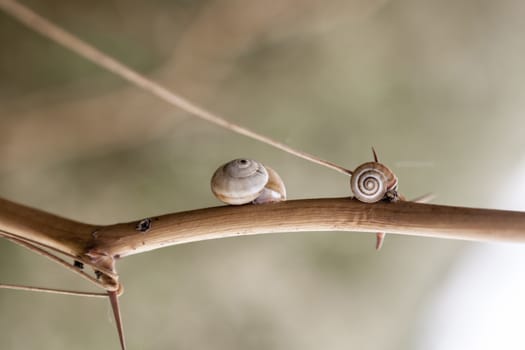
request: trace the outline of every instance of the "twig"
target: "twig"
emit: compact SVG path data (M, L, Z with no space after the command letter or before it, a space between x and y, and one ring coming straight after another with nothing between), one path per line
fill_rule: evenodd
M71 252L77 256L89 258L95 255L119 258L177 244L235 236L283 232L322 231L343 231L382 232L418 236L485 241L525 242L525 213L519 212L434 205L401 201L393 203L384 202L366 204L350 198L328 198L296 200L264 205L224 206L175 213L151 218L151 225L146 231L136 230L139 220L127 223L104 226L95 226L83 224L0 199L0 230L6 230L20 237L33 237L36 241L41 240ZM40 226L44 229L42 234L35 236L34 231ZM21 224L15 226L17 219Z
M329 161L324 160L305 152L293 148L287 145L227 120L170 91L166 88L126 66L120 62L62 29L23 5L11 0L0 0L0 8L30 28L34 30L94 63L130 82L136 86L154 95L168 103L185 111L194 116L229 130L261 142L296 156L337 171L346 175L351 175L352 171Z

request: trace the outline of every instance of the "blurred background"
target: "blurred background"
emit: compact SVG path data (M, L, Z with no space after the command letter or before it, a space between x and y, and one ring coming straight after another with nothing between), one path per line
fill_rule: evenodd
M400 178L400 190L410 198L429 192L437 193L434 203L525 211L525 111L525 3L518 0L489 1L283 0L275 3L248 0L198 1L52 1L23 1L49 19L148 76L230 120L349 168L372 159L371 145ZM363 233L314 232L232 238L171 247L123 259L117 266L127 292L120 298L129 349L523 349L522 325L525 321L524 247L517 245L478 243L389 235L381 252L374 252L375 236ZM236 157L253 157L277 169L286 182L290 199L350 195L348 179L333 171L314 165L184 114L36 34L0 12L0 196L76 220L98 224L122 222L160 214L220 205L209 190L209 178L218 165ZM103 300L0 290L0 349L119 349L109 302ZM69 272L6 241L0 239L0 282L79 289L92 288Z

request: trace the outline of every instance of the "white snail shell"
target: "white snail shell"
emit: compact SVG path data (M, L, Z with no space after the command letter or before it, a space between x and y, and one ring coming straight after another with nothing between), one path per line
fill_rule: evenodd
M273 169L263 166L260 162L249 159L235 159L219 167L215 172L211 180L211 190L218 199L225 203L235 205L246 204L252 202L258 204L281 201L286 200L286 190L283 181Z
M397 176L386 166L377 162L367 162L355 169L350 180L351 189L354 194L355 198L362 202L369 203L377 202L385 198L388 192L397 190L398 182Z

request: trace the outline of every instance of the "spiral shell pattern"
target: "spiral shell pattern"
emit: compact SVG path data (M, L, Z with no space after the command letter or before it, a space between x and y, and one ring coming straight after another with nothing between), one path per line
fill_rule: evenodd
M369 203L377 202L385 198L387 191L396 190L398 182L396 175L386 166L377 162L368 162L359 166L353 173L350 182L351 188L355 198L362 202Z

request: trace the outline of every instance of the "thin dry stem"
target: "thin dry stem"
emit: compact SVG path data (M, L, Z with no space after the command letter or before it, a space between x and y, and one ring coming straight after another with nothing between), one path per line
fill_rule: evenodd
M50 288L40 287L28 286L9 284L0 284L0 289L7 289L27 291L36 292L41 292L53 294L67 295L76 296L90 297L107 298L109 294L105 293L87 292L67 290L63 289Z
M24 239L24 238L13 237L14 235L6 231L0 230L0 236L2 236L6 239L12 242L30 250L51 260L82 277L83 278L101 288L109 290L115 290L119 288L116 282L118 278L114 273L102 280L97 279L89 275L83 271L59 257L39 247L37 244ZM115 283L107 283L108 280Z
M115 321L119 339L120 344L122 350L126 350L126 344L123 326L122 318L120 308L119 300L118 298L121 293L117 291L110 291L106 294L110 297L109 298L113 313Z
M324 160L305 152L293 148L287 145L227 120L170 91L154 81L137 72L59 27L18 2L9 0L0 0L0 8L30 28L78 54L92 62L130 82L136 86L152 94L168 103L185 111L194 116L202 119L221 127L256 140L293 155L323 166L330 168L346 175L351 175L351 171L334 163Z
M66 266L67 267L78 271L78 269L61 258L57 255L46 251L45 249L62 254L89 266L97 269L97 271L106 275L110 278L118 279L118 275L109 269L94 263L93 262L82 257L72 255L66 252L62 251L55 247L44 244L45 243L38 242L29 238L21 237L6 231L0 230L0 236L5 238L16 244L20 245L48 258Z

